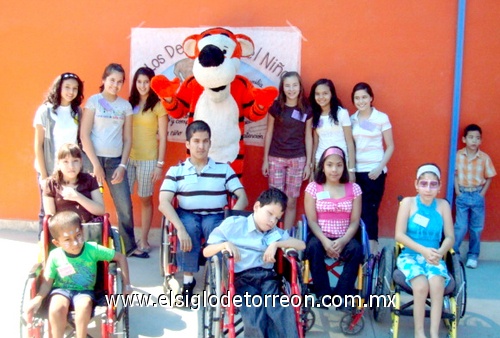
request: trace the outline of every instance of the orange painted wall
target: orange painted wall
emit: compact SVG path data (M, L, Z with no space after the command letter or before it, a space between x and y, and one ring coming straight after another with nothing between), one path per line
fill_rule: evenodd
M1 62L2 66L0 86L3 122L0 126L0 187L0 219L36 219L39 201L33 164L33 115L54 77L65 71L77 72L85 81L85 93L87 97L97 92L103 68L110 62L120 62L128 69L130 57L130 33L132 27L265 26L295 25L303 32L301 73L308 88L318 77L331 77L336 84L340 97L351 113L355 110L349 98L351 88L356 82L365 81L371 84L375 93L375 107L389 114L393 127L396 150L390 163L385 195L381 211L381 236L392 236L397 208L396 196L414 194L413 175L418 164L429 161L438 162L446 175L452 102L457 3L453 1L356 1L316 0L312 2L248 0L235 1L217 0L206 2L187 0L180 2L151 0L146 2L127 0L116 2L101 1L67 2L48 0L3 3L0 19ZM500 42L496 36L500 29L500 22L494 14L500 12L500 3L494 0L468 2L467 8L461 127L474 121L484 128L484 150L489 153L500 170L500 149L496 146L495 131L500 125L500 119L495 102L500 74ZM262 148L251 147L247 153L245 180L252 183L248 190L252 202L267 183L260 173ZM494 227L493 220L500 218L500 210L494 207L500 196L499 179L495 179L487 198L487 225L484 235L485 240L500 240L500 230ZM168 144L167 164L171 165L184 157L183 145ZM112 202L107 195L106 204L112 214ZM126 97L129 89L125 87L121 94ZM136 211L136 223L140 219Z

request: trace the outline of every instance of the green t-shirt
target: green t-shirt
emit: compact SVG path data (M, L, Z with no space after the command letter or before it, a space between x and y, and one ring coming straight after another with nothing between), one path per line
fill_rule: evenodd
M54 280L53 287L76 291L93 290L95 285L96 279L97 261L111 261L114 257L115 251L93 242L85 242L81 252L77 257L71 257L66 254L62 248L57 248L51 251L48 258L44 274L45 278L50 278Z

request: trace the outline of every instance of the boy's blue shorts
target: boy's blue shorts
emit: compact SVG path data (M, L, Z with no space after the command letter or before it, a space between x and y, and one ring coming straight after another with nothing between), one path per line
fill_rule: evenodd
M70 305L73 309L75 303L80 299L87 297L91 299L93 304L95 304L95 298L94 291L92 290L86 290L80 291L70 290L59 288L55 288L50 292L50 296L52 296L56 294L61 295L65 297L70 300Z

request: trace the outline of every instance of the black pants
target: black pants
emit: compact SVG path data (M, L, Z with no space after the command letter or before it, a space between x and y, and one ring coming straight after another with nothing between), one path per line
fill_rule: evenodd
M378 223L379 221L378 212L384 192L385 186L386 174L382 172L376 180L373 180L368 177L368 172L362 172L360 173L356 173L356 182L360 187L362 191L362 205L361 218L365 224L369 240L378 240Z
M341 253L340 258L344 263L343 271L340 276L334 291L335 294L340 296L351 295L354 289L354 284L357 277L358 269L363 260L363 251L362 247L357 240L353 238L347 244ZM313 235L308 239L306 250L306 255L310 263L310 269L313 280L315 293L318 298L323 296L332 294L327 269L326 271L325 258L326 252L323 246L317 237Z

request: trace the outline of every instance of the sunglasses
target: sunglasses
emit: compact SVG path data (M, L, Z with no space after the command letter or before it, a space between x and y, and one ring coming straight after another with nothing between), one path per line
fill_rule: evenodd
M72 78L78 79L78 76L76 74L72 73L65 73L61 75L62 80L63 79Z
M435 180L421 180L418 182L418 186L421 188L425 188L423 189L430 187L430 189L438 189L440 185L439 181Z

